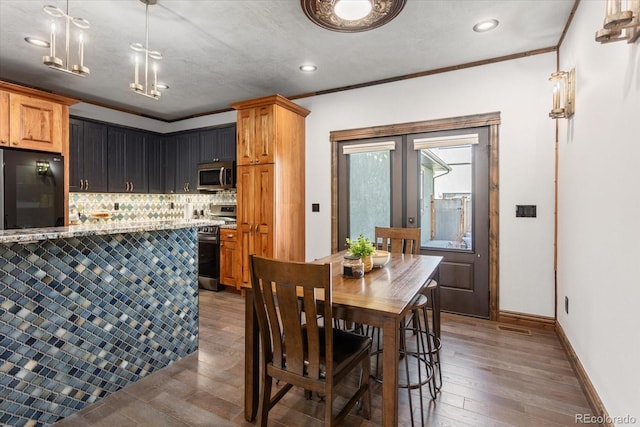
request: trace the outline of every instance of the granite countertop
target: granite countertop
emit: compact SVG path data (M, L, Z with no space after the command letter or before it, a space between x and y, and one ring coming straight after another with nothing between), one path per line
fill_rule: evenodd
M217 220L211 220L203 219L201 220L148 221L146 222L128 222L124 223L114 222L102 223L98 222L90 224L76 225L65 227L57 227L22 229L0 230L0 244L9 243L25 243L44 240L55 239L61 239L73 237L139 232L143 231L166 230L204 226L221 225L221 222Z

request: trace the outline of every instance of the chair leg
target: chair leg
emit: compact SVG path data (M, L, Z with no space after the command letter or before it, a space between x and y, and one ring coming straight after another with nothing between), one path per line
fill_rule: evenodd
M262 381L263 386L262 387L259 405L256 425L263 427L267 426L268 415L271 405L271 397L272 377L265 375Z
M370 360L368 357L363 360L362 365L362 372L363 384L366 388L365 394L362 399L363 403L362 408L363 412L363 416L366 420L371 418L371 409L370 374Z
M327 427L331 427L333 424L333 416L332 412L333 398L333 393L331 389L331 387L328 387L325 399L325 412L324 425Z

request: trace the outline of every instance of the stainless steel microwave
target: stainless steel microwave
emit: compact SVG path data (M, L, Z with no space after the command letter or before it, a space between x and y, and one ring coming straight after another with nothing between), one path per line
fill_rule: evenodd
M236 182L235 173L236 166L235 162L230 161L226 162L200 163L197 167L197 174L198 178L197 185L197 190L210 191L221 190L235 188Z

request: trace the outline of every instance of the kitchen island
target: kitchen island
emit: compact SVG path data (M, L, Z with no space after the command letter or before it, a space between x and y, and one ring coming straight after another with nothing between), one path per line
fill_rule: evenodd
M208 225L206 221L157 222L117 224L98 224L55 228L0 231L0 396L0 425L45 425L50 424L197 350L198 344L197 226Z

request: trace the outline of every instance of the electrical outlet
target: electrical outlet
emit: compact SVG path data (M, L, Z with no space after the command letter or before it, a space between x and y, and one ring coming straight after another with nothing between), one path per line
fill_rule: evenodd
M569 299L566 295L565 297L565 313L568 314L569 312Z
M115 211L119 210L119 204L120 203L116 202L114 204L114 210L117 210Z
M320 211L320 207L319 203L313 203L312 206L312 212L318 212Z

